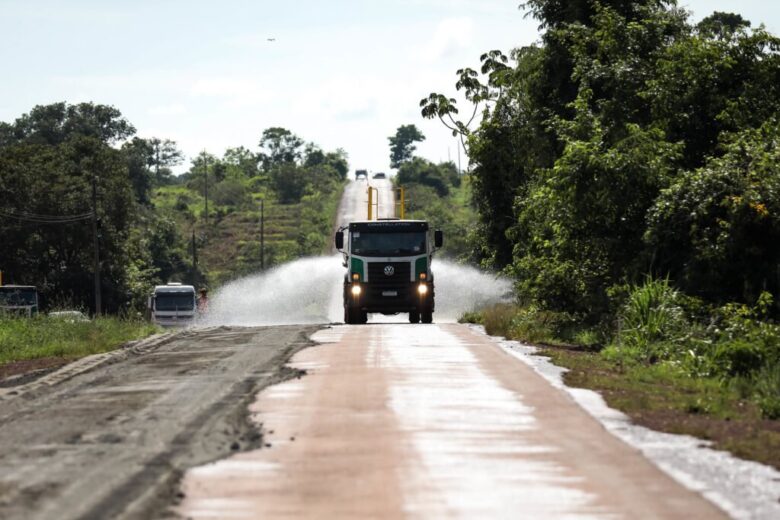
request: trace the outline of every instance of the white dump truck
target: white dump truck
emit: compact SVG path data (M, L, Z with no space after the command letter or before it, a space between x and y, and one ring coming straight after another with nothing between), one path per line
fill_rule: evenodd
M196 292L193 286L172 282L165 285L159 285L155 287L153 294L149 299L148 304L152 321L162 326L185 326L193 322L197 314L196 305Z

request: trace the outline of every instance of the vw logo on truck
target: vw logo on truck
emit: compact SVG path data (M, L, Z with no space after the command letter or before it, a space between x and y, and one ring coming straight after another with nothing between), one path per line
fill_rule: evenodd
M392 265L388 265L384 267L384 274L387 276L393 276L393 275L395 272L395 270L393 266Z

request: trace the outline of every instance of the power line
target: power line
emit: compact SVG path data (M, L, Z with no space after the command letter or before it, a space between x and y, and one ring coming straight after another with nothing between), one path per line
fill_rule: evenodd
M74 215L51 215L37 214L21 211L11 211L0 209L0 216L25 222L47 224L56 224L77 222L87 220L92 217L93 212Z

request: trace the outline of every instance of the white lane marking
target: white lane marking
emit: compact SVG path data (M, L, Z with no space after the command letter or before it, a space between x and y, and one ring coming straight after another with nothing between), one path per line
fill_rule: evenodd
M612 516L592 505L596 497L573 487L580 479L567 475L565 469L546 458L556 448L523 441L524 434L537 428L534 409L524 404L519 396L498 384L490 375L483 372L474 356L460 339L431 324L411 327L377 326L367 355L374 359L378 356L391 372L390 405L401 427L411 438L411 449L419 459L419 465L407 465L401 469L406 513L413 517L458 516L474 518L536 518L547 517L580 519Z

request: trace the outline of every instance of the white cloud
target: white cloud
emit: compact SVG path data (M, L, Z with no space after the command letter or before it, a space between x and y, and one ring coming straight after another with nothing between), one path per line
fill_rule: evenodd
M194 80L190 88L190 95L195 98L215 98L223 100L226 107L233 108L238 108L256 106L268 103L272 97L272 91L267 87L269 81L262 78L252 77L209 77Z
M474 24L472 19L467 17L459 17L457 18L448 18L441 21L437 26L431 39L422 51L421 56L425 61L434 62L469 47L473 41L474 37Z
M164 105L160 105L152 107L148 111L150 115L155 116L166 116L181 115L187 113L187 108L183 105L179 103L174 103L172 104Z

